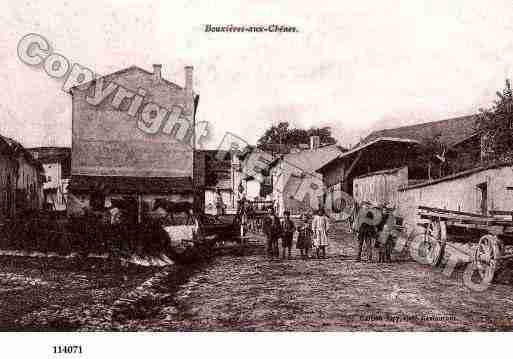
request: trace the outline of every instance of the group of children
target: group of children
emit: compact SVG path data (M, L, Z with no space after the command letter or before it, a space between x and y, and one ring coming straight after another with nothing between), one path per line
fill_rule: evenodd
M269 214L265 219L263 225L264 232L267 238L267 252L270 257L279 257L278 241L280 237L282 241L282 255L284 260L288 251L288 258L291 259L291 254L294 234L297 232L297 238L296 247L300 252L301 258L308 259L310 249L315 248L317 258L321 257L326 258L326 248L328 245L328 238L327 234L329 222L327 217L322 209L315 212L313 217L305 213L300 216L300 220L297 227L290 217L290 212L285 211L283 221L280 221L273 209L269 209Z

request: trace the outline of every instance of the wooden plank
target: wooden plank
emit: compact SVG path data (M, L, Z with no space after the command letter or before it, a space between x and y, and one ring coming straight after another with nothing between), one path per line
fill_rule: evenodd
M477 217L473 217L461 215L449 214L429 213L425 213L419 210L419 214L421 217L436 218L444 220L450 220L471 221L477 223L485 223L493 221L497 220L496 219L492 217L483 217L481 218Z
M453 227L465 228L468 229L472 229L487 230L488 226L484 226L477 224L465 223L457 222L453 222L449 221L445 224L448 226Z
M468 221L480 223L491 223L499 225L513 225L513 221L512 221L491 216L483 216L479 217L469 216L465 214L460 215L448 213L441 213L419 210L418 213L421 217L428 218L445 219L443 220L452 219L457 219L463 221Z
M495 210L491 210L489 211L492 216L506 216L510 217L507 219L503 219L501 220L506 220L513 221L513 212L511 211Z
M511 221L487 220L465 218L461 218L445 216L436 216L420 214L421 219L433 219L442 220L446 222L447 226L463 227L468 228L472 228L484 230L492 230L492 228L495 232L498 228L502 228L501 233L513 227L513 223Z
M350 174L356 165L360 160L363 152L363 150L362 150L360 151L359 151L356 157L351 164L345 174L344 177L343 181L347 180Z
M486 231L491 233L500 234L505 232L505 228L503 226L499 225L493 221L485 222L480 223L476 221L475 222L469 221L453 220L449 219L445 221L447 227L454 227L472 229L478 229L482 231Z
M512 215L512 211L496 210L490 210L489 212L493 215L510 215L510 216Z
M419 206L418 208L419 210L423 210L440 213L444 213L461 215L465 215L475 217L490 217L480 214L458 211L443 209L432 207L423 206Z

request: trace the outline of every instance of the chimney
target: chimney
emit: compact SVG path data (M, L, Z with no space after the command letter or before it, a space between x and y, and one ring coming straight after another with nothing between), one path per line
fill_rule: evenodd
M186 110L188 114L192 114L193 110L193 101L194 103L193 94L193 66L185 66L185 91L186 101L185 99Z
M157 84L161 82L162 77L161 73L162 65L160 64L153 64L153 79L155 84Z
M310 136L310 149L312 150L316 149L320 147L320 137L318 136Z

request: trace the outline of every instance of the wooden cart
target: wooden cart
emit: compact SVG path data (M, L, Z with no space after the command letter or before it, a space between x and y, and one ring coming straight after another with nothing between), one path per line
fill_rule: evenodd
M271 200L255 200L251 201L246 201L246 213L248 224L248 231L255 233L263 233L263 221L264 217L268 215L268 210L274 208L274 202Z
M439 265L443 257L448 241L463 243L478 243L470 259L483 280L491 281L503 265L505 260L513 258L511 254L505 255L505 246L513 244L513 226L512 213L503 211L491 211L489 215L483 215L466 212L449 210L423 206L418 206L418 214L425 222L419 223L425 227L424 247L427 261L434 265Z

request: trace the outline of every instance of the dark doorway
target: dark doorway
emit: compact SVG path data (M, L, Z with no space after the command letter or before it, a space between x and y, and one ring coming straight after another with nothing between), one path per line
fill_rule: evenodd
M477 185L477 186L479 193L479 204L480 206L481 214L486 215L488 211L487 208L487 202L488 198L487 193L487 183L485 182Z
M93 211L103 211L105 208L105 194L101 192L95 192L91 194L90 199L90 207L91 207Z

